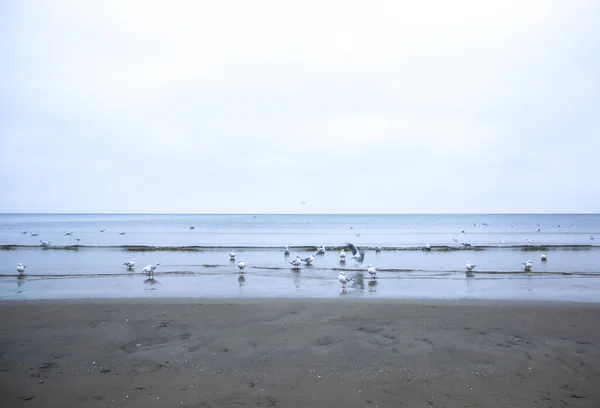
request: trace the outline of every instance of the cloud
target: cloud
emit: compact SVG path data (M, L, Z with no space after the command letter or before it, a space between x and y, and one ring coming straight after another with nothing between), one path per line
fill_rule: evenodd
M591 192L598 141L600 98L600 36L595 35L600 18L600 7L594 1L402 2L383 1L305 2L292 5L280 2L116 1L89 3L60 0L14 2L2 5L0 26L0 183L3 187L0 211L229 212L598 212L598 193Z

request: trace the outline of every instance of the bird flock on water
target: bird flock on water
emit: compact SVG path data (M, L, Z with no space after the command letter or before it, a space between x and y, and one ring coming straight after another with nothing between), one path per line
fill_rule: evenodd
M347 243L339 252L339 260L340 264L344 264L349 253L349 258L360 264L364 263L365 255L365 251L351 243ZM316 252L305 257L297 256L289 262L293 270L298 270L303 266L312 265L316 258L316 256L325 254L327 250L324 245L316 247ZM338 276L338 280L342 286L344 292L349 284L355 283L353 279L347 276L345 272L341 271ZM146 265L141 271L147 274L150 279L154 279L155 272L161 264L158 263ZM376 279L379 268L369 263L366 270L372 280ZM28 266L18 262L16 270L19 278L23 278ZM532 260L528 260L522 263L522 269L526 272L531 272L533 268L534 264ZM123 264L129 271L133 271L135 266L135 260L131 259ZM240 275L243 275L246 264L244 260L239 260L237 264ZM465 265L466 272L473 272L477 265L467 261ZM51 240L40 240L40 246L44 248L51 247ZM466 249L475 247L471 242L460 242L460 246ZM21 233L35 237L39 236L39 232L31 232L27 230L22 230ZM229 252L230 261L235 261L237 255L234 249ZM542 262L546 262L548 258L547 254L544 250L539 257ZM426 251L432 250L431 244L427 243L421 248ZM284 246L284 255L290 255L290 246ZM73 236L73 231L65 231L63 236ZM382 250L381 246L375 246L375 252L379 254ZM524 241L528 244L533 244L534 240L528 238ZM452 238L453 242L459 243L458 238ZM125 235L126 231L120 231L118 235ZM355 236L360 236L359 231L354 231ZM594 240L594 236L590 235L588 240ZM100 232L104 233L107 229L101 229ZM193 230L195 226L190 226L189 229ZM541 232L540 227L535 232ZM504 245L504 239L499 242ZM466 232L462 229L461 233ZM76 238L78 242L81 239ZM484 226L489 224L483 223Z

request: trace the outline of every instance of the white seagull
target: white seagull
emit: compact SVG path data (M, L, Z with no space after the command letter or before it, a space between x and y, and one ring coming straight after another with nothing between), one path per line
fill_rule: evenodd
M44 247L49 247L51 243L51 241L49 240L45 241L41 241L40 239L41 246Z
M234 260L236 255L235 250L231 250L229 253L230 259L233 260Z
M132 259L129 261L122 264L126 266L127 266L128 269L132 269L134 267L135 263L134 259Z
M376 273L378 272L378 268L375 268L373 265L369 264L368 267L367 271L371 276L372 279L375 279Z
M531 239L527 239L526 242L530 244L534 243L535 242Z
M290 262L289 262L294 268L295 269L299 269L302 263L302 261L298 256L297 258Z
M345 262L345 260L346 254L344 249L342 248L340 252L340 262Z
M545 261L547 260L547 256L546 252L542 252L541 255L541 261Z
M27 268L28 267L22 264L23 263L18 263L16 270L19 274L19 275L23 275L25 271Z
M29 235L34 237L36 236L39 236L39 233L35 233L33 232Z
M462 246L466 248L471 248L473 245L471 243L465 242L461 244L463 245Z
M361 250L351 243L349 243L345 244L349 247L352 252L352 258L357 260L360 263L362 263L364 259L365 253L363 250Z
M591 234L589 237L590 240L594 240L594 238Z
M474 265L469 262L471 261L467 261L466 264L466 269L467 271L471 271L478 265Z
M346 290L346 286L349 282L353 282L353 280L351 278L347 277L343 271L342 270L338 276L338 281L342 284L342 288L344 292Z
M290 251L289 248L290 247L286 245L284 249L284 253L285 255L289 255Z
M530 260L526 261L528 262L522 264L524 268L526 271L530 271L533 265L532 261Z
M143 268L142 272L146 273L149 275L153 274L156 269L160 266L160 263L156 263L158 264L150 264Z
M431 249L431 245L428 243L426 243L424 248L426 249L424 250L429 250Z
M300 259L308 265L310 264L315 260L314 255L311 255L308 257Z
M22 230L21 233L23 234L27 234L28 231L26 230Z
M326 251L325 247L323 245L319 247L318 246L317 253L320 254L324 254Z
M241 259L238 263L239 272L242 273L243 273L243 271L245 267L246 266L244 261L242 260Z

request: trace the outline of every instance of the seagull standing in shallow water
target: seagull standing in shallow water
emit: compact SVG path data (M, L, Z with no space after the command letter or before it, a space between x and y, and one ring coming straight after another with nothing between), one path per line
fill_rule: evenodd
M371 279L375 279L376 275L377 271L378 273L378 268L375 268L373 265L369 264L368 267L367 272L371 275Z
M302 263L302 261L298 256L297 258L290 262L289 262L294 268L292 269L299 269Z
M42 247L49 247L51 243L51 241L49 240L45 241L40 241Z
M547 260L547 256L546 252L542 252L541 255L541 261L545 261Z
M310 256L302 259L300 259L308 265L310 264L315 260L314 255L310 255Z
M245 267L246 266L244 261L242 260L241 259L238 263L239 272L242 274L245 272L243 272Z
M363 250L361 250L351 243L347 243L347 245L350 249L352 252L352 258L357 260L357 262L362 263L364 259L365 253Z
M285 255L289 255L290 251L289 248L290 247L286 245L284 249L284 253Z
M426 243L424 248L425 250L429 250L431 249L431 245L428 243Z
M150 264L143 268L142 272L146 273L150 276L154 274L155 270L160 266L160 263L156 263L158 264Z
M345 260L346 254L344 249L342 248L340 252L340 262L345 262Z
M35 236L39 236L39 233L34 233L33 231L30 235L30 236L35 237Z
M524 268L526 271L530 271L533 265L532 261L530 260L526 261L528 262L522 264Z
M122 264L126 266L127 266L128 269L133 269L133 268L135 264L134 258L129 261Z
M342 270L338 276L338 280L342 285L342 290L345 291L346 291L346 286L349 282L353 282L353 280L345 275L345 274Z
M471 261L467 261L466 264L466 269L467 271L471 271L478 265L474 265L469 262Z
M317 249L317 253L319 254L323 254L327 251L326 250L324 246L321 246Z
M231 260L235 260L235 256L236 256L235 250L231 250L229 253L230 258Z
M23 263L18 263L16 270L19 274L20 275L22 276L27 268L28 267L22 264Z

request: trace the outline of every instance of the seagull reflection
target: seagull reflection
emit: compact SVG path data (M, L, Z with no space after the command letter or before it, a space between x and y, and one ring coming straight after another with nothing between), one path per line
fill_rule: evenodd
M153 277L148 277L150 278L145 279L143 283L145 284L152 285L159 284L159 282ZM152 289L155 290L155 288Z
M241 273L238 277L238 279L239 289L242 290L245 284L245 282L246 280L244 275L242 274Z
M376 287L378 283L378 280L369 280L368 285L369 288L369 292L377 292Z
M294 278L294 285L298 290L300 287L300 275L299 273L295 273L293 274Z

